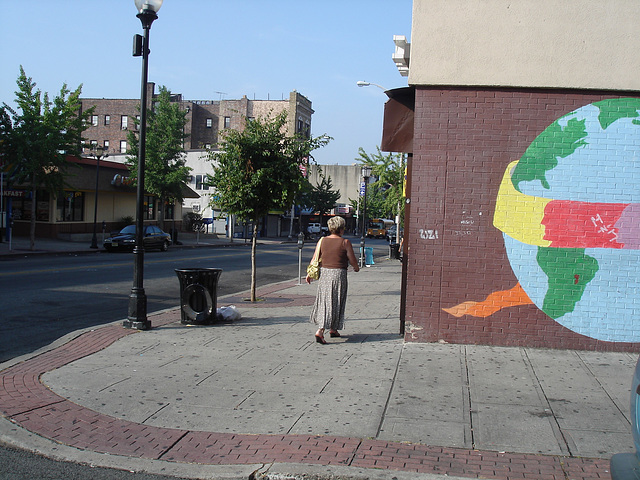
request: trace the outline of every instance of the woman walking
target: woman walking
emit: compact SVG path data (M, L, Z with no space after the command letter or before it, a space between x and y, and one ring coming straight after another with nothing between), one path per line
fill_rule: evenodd
M316 300L309 320L318 327L315 337L317 343L326 344L323 333L328 329L331 337L340 337L338 330L344 329L344 319L347 291L347 269L350 263L356 273L360 269L350 241L342 237L345 229L345 219L337 216L329 219L328 224L330 235L321 239L316 246L314 258L320 258L321 262L320 276ZM311 284L312 278L307 275L306 279L307 283Z

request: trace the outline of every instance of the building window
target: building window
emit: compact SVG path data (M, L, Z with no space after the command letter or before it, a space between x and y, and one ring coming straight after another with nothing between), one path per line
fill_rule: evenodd
M104 148L104 151L107 152L109 148L109 140L104 140L103 144Z
M145 220L155 220L155 197L151 196L145 196L143 204L144 214L143 216Z
M98 126L98 115L92 115L91 118L91 122L92 126Z
M110 125L110 115L105 115L104 118L104 125L106 126Z
M127 143L125 140L121 140L120 143L120 153L126 153L127 151Z
M121 118L121 128L122 130L126 130L128 127L128 116L124 115L122 115Z
M212 118L207 118L206 121L206 128L212 128L213 123Z
M98 145L97 140L92 140L90 141L91 149L94 150L97 146Z
M84 192L72 191L66 191L57 199L56 220L58 222L62 222L83 221L84 203Z
M134 126L135 130L137 131L139 128L141 118L140 115L136 115L136 119L137 121L135 125Z
M230 124L231 118L227 116L225 116L224 119L224 128L226 129L230 128Z
M202 190L202 184L203 176L201 175L196 175L196 190Z
M17 197L12 199L12 210L11 215L14 220L31 220L31 214L32 202L31 198ZM49 192L38 190L36 195L37 199L36 210L36 220L47 222L49 221Z
M297 133L303 133L304 129L304 124L302 119L300 117L298 120L298 124Z

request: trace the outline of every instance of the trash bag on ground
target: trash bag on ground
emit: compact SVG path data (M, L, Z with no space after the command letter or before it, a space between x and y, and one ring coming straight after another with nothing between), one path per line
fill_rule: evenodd
M239 320L242 318L240 313L234 305L227 306L221 307L217 309L217 315L220 320L228 322Z

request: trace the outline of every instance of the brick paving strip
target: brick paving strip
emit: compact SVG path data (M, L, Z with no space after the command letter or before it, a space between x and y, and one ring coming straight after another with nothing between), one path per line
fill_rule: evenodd
M40 380L43 374L103 349L125 336L139 332L125 329L118 325L109 325L83 334L57 348L0 371L0 412L8 419L26 430L68 446L100 453L169 461L216 465L288 463L346 466L438 474L463 477L494 479L586 480L609 478L609 460L546 455L517 454L333 436L241 434L213 433L148 426L104 415L71 402L48 389ZM159 326L176 322L174 310L153 316L152 325Z

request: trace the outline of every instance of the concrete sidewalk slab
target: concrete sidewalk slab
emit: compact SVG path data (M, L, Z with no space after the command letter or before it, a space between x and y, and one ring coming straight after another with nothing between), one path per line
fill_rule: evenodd
M308 318L316 287L285 282L259 292L268 300L254 304L236 303L243 316L240 321L201 327L182 326L177 308L153 315L151 332L126 331L117 324L87 331L36 356L0 366L0 410L13 424L0 423L0 440L15 437L39 450L47 437L72 459L80 458L80 448L93 460L95 452L111 466L130 465L134 456L146 471L169 469L199 478L219 465L229 475L247 476L247 466L272 472L292 470L375 478L381 468L400 478L402 472L488 478L607 478L610 455L633 449L626 405L636 356L631 354L434 344L405 344L398 335L400 264L394 261L381 261L357 274L350 273L346 328L342 338L327 338L329 345L316 345ZM238 296L219 299L219 306L238 301Z

